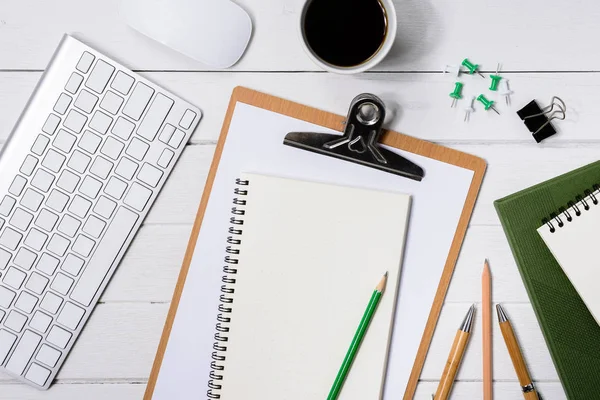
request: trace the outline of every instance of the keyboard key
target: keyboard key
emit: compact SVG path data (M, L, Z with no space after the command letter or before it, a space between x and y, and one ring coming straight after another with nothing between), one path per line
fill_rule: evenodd
M173 125L169 124L165 124L159 136L159 140L165 144L169 142L176 128Z
M64 237L58 234L54 234L48 243L47 250L56 255L62 257L66 252L70 244L70 241ZM56 264L58 265L58 261Z
M104 190L108 195L118 200L122 197L124 193L127 188L127 183L113 176L110 179Z
M52 114L50 114L42 128L43 132L48 134L49 135L53 135L61 120L61 118L56 115Z
M72 73L66 85L65 86L65 90L70 93L75 95L77 91L78 91L80 86L83 81L83 76L79 75L80 74L73 72L75 73Z
M15 296L15 293L7 288L0 286L0 306L4 308L9 308Z
M158 93L155 97L137 131L137 134L150 141L153 141L158 131L172 107L174 103L172 99L169 98L161 93Z
M44 386L47 380L50 375L51 371L35 363L32 363L25 375L26 379L40 386Z
M40 311L36 311L31 320L29 324L30 327L44 334L48 329L48 328L52 321L52 317L51 317L44 313Z
M70 296L76 302L86 307L90 305L96 295L98 290L119 253L123 247L123 243L127 240L138 219L138 215L121 206L117 211L102 240L74 288Z
M68 108L71 103L72 99L71 97L63 93L59 96L59 97L53 109L56 112L61 115L64 115Z
M74 104L75 107L83 111L88 114L91 113L99 99L97 96L86 90L82 90L76 100Z
M115 135L120 138L126 141L128 141L135 127L134 123L131 122L123 117L119 117L115 123L111 131Z
M143 211L148 201L152 195L152 191L148 189L136 182L134 182L131 187L131 188L123 200L125 204L126 204L138 211Z
M32 179L31 184L34 187L45 193L48 192L55 179L55 175L48 172L42 169L38 169Z
M92 204L90 201L86 199L79 195L76 195L71 203L69 207L69 211L75 215L81 218L85 218Z
M38 345L43 338L29 330L25 330L10 359L6 365L6 369L15 374L20 375L22 374Z
M163 172L157 168L147 163L144 163L137 176L140 181L147 184L152 187L156 187L162 178Z
M46 287L49 281L47 278L36 272L33 272L30 277L26 283L24 287L39 295L41 295Z
M168 149L164 149L162 153L157 162L158 165L163 168L168 168L169 165L174 156L174 152Z
M33 172L38 162L38 159L30 155L27 155L20 169L20 172L27 176L30 176Z
M43 253L40 258L37 265L36 264L36 269L48 275L53 275L59 263L59 260L52 256L46 253ZM60 235L55 234L51 239L48 246L48 250L50 250L50 246L53 242L55 237Z
M123 114L135 120L139 120L147 106L154 92L154 90L148 86L141 82L138 82L133 90L133 91L122 111Z
M78 146L90 154L94 154L97 150L102 140L101 137L95 134L88 130L86 130L82 136L79 142Z
M24 242L26 245L37 251L41 251L48 238L48 235L34 228L32 228L26 238Z
M96 179L90 176L86 176L83 181L79 189L79 192L95 200L99 192L102 187L102 183ZM93 174L93 165L91 171Z
M3 278L3 282L7 285L13 288L18 290L21 286L27 275L19 269L12 267L10 267L7 271Z
M12 229L7 227L4 231L0 237L0 245L4 246L10 250L15 250L19 244L23 236L16 231Z
M88 257L91 253L95 244L93 240L85 236L80 234L75 241L73 245L72 250L76 253L84 257Z
M109 64L102 60L98 60L86 82L85 86L98 93L102 93L103 92L115 69L112 65Z
M178 129L176 129L168 143L168 145L174 148L178 148L180 146L182 142L185 137L185 133L182 131Z
M64 122L64 126L76 133L80 133L85 125L87 121L87 117L73 109L69 111L69 112Z
M30 294L28 292L22 291L17 299L15 303L15 307L20 310L28 314L30 314L33 310L38 301L37 297Z
M103 99L100 104L100 108L105 110L114 115L118 112L123 102L123 98L111 91L108 91L105 95Z
M61 352L45 344L43 344L40 348L39 352L36 356L36 360L50 367L55 367L62 354Z
M82 228L83 232L84 232L97 239L99 238L107 223L92 215L88 219Z
M77 232L81 224L80 220L76 219L68 214L65 214L57 228L58 231L64 234L69 237L73 238Z
M46 292L46 293L40 304L40 308L52 314L56 314L62 303L62 298L51 292Z
M50 139L49 138L45 136L40 134L37 138L32 147L31 151L35 154L39 156L43 154L47 147L50 141Z
M104 196L100 196L94 208L94 212L103 217L109 219L114 211L116 207L116 203Z
M36 212L44 199L44 196L40 193L30 188L28 188L21 199L20 204L26 208L32 211Z
M85 172L91 160L91 158L80 151L76 149L71 156L67 164L68 167L82 174Z
M68 343L71 338L72 334L64 329L55 325L51 329L48 335L46 340L50 343L55 345L60 348L65 349Z
M37 226L48 232L52 231L59 217L55 214L51 212L46 209L42 209L35 222L33 223Z
M112 122L112 118L104 113L100 111L96 111L91 120L89 124L89 127L98 132L104 135L108 130Z
M118 71L111 85L111 87L121 94L126 95L128 94L132 87L135 79L121 71Z
M133 138L128 147L125 153L137 160L142 161L145 155L149 148L149 145L141 140L137 139L138 138Z
M5 269L10 261L12 256L9 252L5 250L0 248L0 270L1 270Z
M72 254L68 254L65 258L65 260L61 266L62 270L76 277L80 272L84 264L84 260L83 260L76 256Z
M196 113L193 111L189 109L187 109L179 123L180 124L178 125L184 129L189 129L193 122L196 117Z
M66 159L65 156L52 149L50 149L42 161L42 165L51 171L56 173L59 172Z
M73 193L80 181L80 177L68 170L63 170L56 184L60 188L64 190L69 193Z
M47 199L46 204L49 208L61 214L69 200L69 196L56 189L53 189Z
M117 160L124 148L124 144L117 140L112 137L108 137L105 141L100 151L101 153L114 160Z
M9 196L5 196L0 203L0 215L7 216L9 216L16 203L15 199Z
M95 58L92 54L88 52L84 52L79 61L76 67L76 69L80 71L84 74L88 72Z
M0 365L2 365L6 359L6 358L15 342L16 342L17 336L3 329L0 329Z
M90 169L90 173L98 177L103 180L107 178L112 169L114 164L103 157L98 156L94 161ZM99 181L100 187L102 184ZM95 196L92 197L95 198Z
M70 302L66 302L64 306L57 319L57 322L71 330L75 330L78 326L82 319L85 314L85 310L78 306L77 306Z
M63 295L66 295L71 287L74 281L73 279L61 273L58 273L55 278L50 287L57 292Z
M20 333L27 321L27 317L19 312L15 310L11 310L8 316L4 322L4 326L5 326L12 330Z
M14 179L10 187L9 188L9 193L10 193L16 196L20 196L24 188L27 183L27 179L19 175L17 175Z
M37 258L37 254L27 249L28 248L21 247L18 251L15 257L14 261L15 265L16 265L26 270L30 270Z
M138 164L127 158L123 157L119 162L115 171L116 174L128 180L131 180L138 168Z

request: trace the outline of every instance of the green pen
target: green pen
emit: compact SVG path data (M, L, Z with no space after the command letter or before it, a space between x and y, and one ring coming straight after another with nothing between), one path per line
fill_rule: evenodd
M338 397L351 366L375 312L382 296L386 284L388 272L386 272L374 291L357 329L333 384L327 397L327 400L336 400Z

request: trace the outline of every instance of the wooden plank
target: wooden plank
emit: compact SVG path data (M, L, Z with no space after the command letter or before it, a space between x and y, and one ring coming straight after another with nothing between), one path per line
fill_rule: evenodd
M352 99L361 92L370 92L382 97L388 108L387 128L423 139L441 142L480 142L500 143L510 141L519 141L537 147L546 147L573 141L598 141L596 111L596 102L600 78L599 73L565 74L507 74L514 94L511 108L506 106L502 97L487 90L490 81L468 76L461 80L465 83L463 93L466 98L483 92L491 99L498 100L497 107L501 115L484 111L478 103L469 123L464 123L464 108L469 104L466 99L461 100L455 109L450 107L451 99L448 95L453 87L454 77L438 74L373 74L357 76L344 76L314 73L289 73L275 74L253 73L176 73L154 72L142 74L203 109L204 114L191 143L216 141L233 88L239 85L255 88L268 93L345 116ZM41 75L39 72L0 72L0 132L0 141L7 138ZM544 106L555 95L560 95L568 107L567 120L554 122L559 134L537 145L515 111L535 98Z
M17 399L38 400L79 400L83 399L92 400L119 399L117 400L136 399L141 398L145 385L144 383L118 383L104 382L95 384L87 383L61 384L63 383L54 384L49 391L39 391L20 383L0 384L0 400L13 400Z
M561 2L506 0L499 4L496 0L445 0L437 1L395 0L398 22L397 41L391 53L378 70L408 71L413 70L440 70L444 64L457 64L466 56L487 69L496 69L496 62L504 62L504 67L509 70L531 71L592 70L597 69L599 58L595 41L589 39L600 35L600 27L597 23L598 5L595 1L575 5ZM0 17L0 53L11 57L0 57L0 69L43 69L64 32L77 32L98 48L138 69L200 70L206 67L148 39L128 28L119 14L119 0L106 0L101 2L73 0L48 1L40 0L10 2L10 7L3 7ZM248 11L254 22L254 32L247 52L233 70L283 71L317 70L300 47L298 31L299 16L305 0L238 0L238 4ZM563 20L572 22L558 32L557 27Z

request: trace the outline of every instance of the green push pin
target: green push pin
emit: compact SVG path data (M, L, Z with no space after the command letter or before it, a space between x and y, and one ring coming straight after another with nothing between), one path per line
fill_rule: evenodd
M480 74L482 73L478 71L479 65L471 63L466 57L462 62L461 65L462 65L467 68L469 72L468 73L472 75L472 74L476 73L480 75L481 77L485 78L483 74Z
M477 100L483 104L486 111L490 109L490 108L494 111L499 115L499 112L493 107L494 101L490 100L489 100L482 94L480 94L477 98Z
M462 98L462 91L463 83L459 82L456 82L455 85L454 91L448 95L453 99L451 106L451 107L455 107L456 104L458 100Z
M499 63L496 71L496 75L490 75L491 80L492 80L489 90L493 91L497 91L498 89L499 84L502 78L501 76L497 75L499 71L500 67Z

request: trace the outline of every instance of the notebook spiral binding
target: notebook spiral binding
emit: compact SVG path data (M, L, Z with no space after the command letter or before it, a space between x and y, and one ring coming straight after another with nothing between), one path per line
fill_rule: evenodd
M574 201L569 202L566 209L563 207L559 210L558 214L552 214L549 218L543 219L543 223L549 228L550 233L556 232L557 228L561 228L565 226L565 222L570 222L574 220L573 216L578 217L582 215L582 211L589 211L592 205L598 205L600 196L600 185L594 185L592 190L585 190L584 196L578 195Z
M243 233L240 227L244 222L245 209L246 201L242 196L247 196L249 181L237 178L235 182L237 186L233 191L236 196L233 200L234 206L231 211L230 223L231 225L228 230L227 245L225 250L227 254L224 259L221 293L219 301L217 320L215 330L211 366L211 370L209 376L207 395L209 399L221 399L220 391L222 387L220 383L223 379L224 361L226 360L226 356L229 327L232 318L228 316L232 311L233 296L235 292L234 286L236 282L237 267L239 260L236 256L240 253L239 246L241 243L240 235Z

